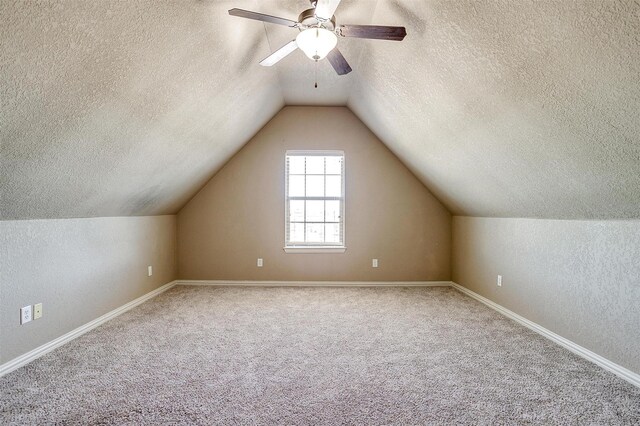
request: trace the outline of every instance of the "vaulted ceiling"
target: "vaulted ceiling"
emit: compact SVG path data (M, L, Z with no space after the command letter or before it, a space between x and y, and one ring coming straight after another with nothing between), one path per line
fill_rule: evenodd
M341 38L338 46L355 71L338 77L325 60L315 65L298 50L272 68L260 67L257 62L296 36L295 29L228 16L227 10L236 7L294 19L310 4L307 0L159 1L152 0L42 1L7 0L0 2L0 219L17 219L166 214L174 213L284 105L346 105L456 214L508 217L581 218L639 218L640 210L640 5L634 1L539 1L481 0L475 1L343 0L336 13L338 23L404 25L409 35L401 42Z

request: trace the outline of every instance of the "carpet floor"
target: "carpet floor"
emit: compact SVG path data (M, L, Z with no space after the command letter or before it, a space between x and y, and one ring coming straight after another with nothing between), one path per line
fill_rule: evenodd
M16 371L0 379L0 424L190 424L287 425L380 424L640 424L640 390L451 288L259 288L178 286Z

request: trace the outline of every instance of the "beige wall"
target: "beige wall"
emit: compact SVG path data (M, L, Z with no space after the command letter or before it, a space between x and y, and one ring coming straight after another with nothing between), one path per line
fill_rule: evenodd
M635 372L640 374L640 228L640 221L582 221L456 217L453 222L453 244L452 267L453 281L594 352ZM503 287L496 287L497 274L503 275Z
M424 186L346 107L285 107L235 156L214 177L178 214L179 278L184 279L221 280L308 280L393 281L448 280L450 275L450 261L451 215ZM293 149L344 150L346 165L346 252L342 254L284 254L284 167L285 151ZM380 266L375 269L371 267L371 258L379 258ZM257 257L264 258L264 267L256 268Z
M18 221L0 221L0 364L7 362L159 287L176 278L176 216L155 216L151 217L131 217ZM43 318L23 325L19 324L21 306L43 303ZM153 265L153 277L147 277L147 265Z

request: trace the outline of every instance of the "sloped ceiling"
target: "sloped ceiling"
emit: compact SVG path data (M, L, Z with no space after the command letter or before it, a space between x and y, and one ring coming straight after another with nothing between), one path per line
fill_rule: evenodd
M294 29L228 16L227 9L237 7L294 19L310 3L306 0L255 1L57 1L0 1L0 91L1 219L17 219L174 213L284 105L348 105L455 214L508 217L581 218L639 218L640 210L640 5L634 1L484 1L343 0L336 13L339 23L406 25L408 36L402 43L340 38L339 47L355 71L339 78L325 60L315 65L298 50L271 69L257 65L261 59L296 36Z
M576 218L640 218L640 2L588 0L566 1L485 0L473 1L442 1L417 2L379 1L374 16L375 23L388 17L398 17L407 24L408 35L400 49L389 43L368 44L357 65L359 86L351 92L348 105L421 179L455 214L503 217Z
M0 88L1 191L0 214L3 219L146 215L175 213L211 176L232 155L284 105L277 74L256 64L269 50L263 27L247 20L235 20L226 13L232 7L256 8L258 1L158 1L154 0L44 1L2 0L0 4L0 39L2 43L0 58Z

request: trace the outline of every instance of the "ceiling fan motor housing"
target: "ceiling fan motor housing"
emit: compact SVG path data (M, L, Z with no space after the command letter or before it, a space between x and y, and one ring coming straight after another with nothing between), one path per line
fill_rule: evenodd
M335 31L335 15L330 20L320 21L315 15L315 9L311 8L303 11L298 18L300 32L307 28L311 28L319 26L326 29L330 31Z

